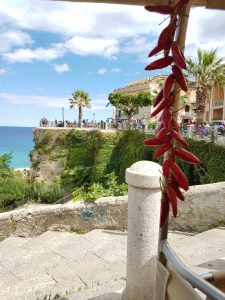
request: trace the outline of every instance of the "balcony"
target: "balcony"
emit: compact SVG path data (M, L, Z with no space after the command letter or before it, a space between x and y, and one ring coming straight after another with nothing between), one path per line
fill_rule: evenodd
M223 106L224 100L217 100L215 101L212 102L213 107Z

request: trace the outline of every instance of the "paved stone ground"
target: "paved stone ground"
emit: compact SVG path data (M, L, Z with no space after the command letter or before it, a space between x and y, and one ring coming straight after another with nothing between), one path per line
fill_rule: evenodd
M78 300L117 300L121 299L121 294L116 290L121 290L125 287L126 257L126 233L118 231L99 230L95 230L84 235L78 235L74 233L62 232L46 232L40 236L29 239L14 237L9 238L0 243L0 300L46 300L53 299L57 293L63 297L59 299ZM204 273L211 269L225 269L225 228L218 228L193 236L184 233L174 232L169 234L169 242L176 253L183 261L186 264L198 273ZM46 294L51 297L45 298Z

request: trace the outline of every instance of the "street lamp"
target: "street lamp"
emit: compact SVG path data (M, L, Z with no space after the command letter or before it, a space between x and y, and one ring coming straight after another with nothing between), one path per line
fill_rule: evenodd
M64 107L62 107L62 118L63 128L64 126Z

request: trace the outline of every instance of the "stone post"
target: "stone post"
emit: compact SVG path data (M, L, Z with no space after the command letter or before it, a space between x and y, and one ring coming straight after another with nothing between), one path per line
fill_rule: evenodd
M188 138L192 138L193 132L192 130L193 126L191 125L187 125L187 136Z
M156 163L148 161L138 161L126 170L126 181L128 184L128 230L127 253L126 286L126 288L123 293L123 299L130 300L154 300L154 289L156 270L156 262L158 247L160 208L161 191L160 186L161 166Z

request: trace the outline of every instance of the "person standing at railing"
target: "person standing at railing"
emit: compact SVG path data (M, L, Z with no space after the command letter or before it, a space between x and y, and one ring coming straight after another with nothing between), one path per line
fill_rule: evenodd
M205 130L205 128L202 122L199 126L199 134L200 138L203 138Z
M43 117L41 120L41 124L43 127L47 127L48 123L48 121L46 117Z
M204 123L205 127L204 135L206 139L207 138L209 134L209 127L210 127L208 123Z
M146 122L145 118L142 118L141 122L142 126L142 130L145 131L146 126Z

